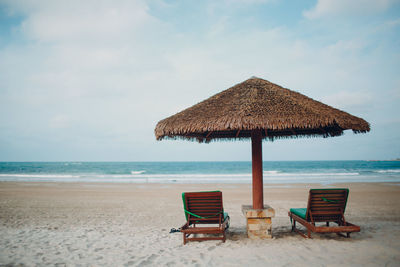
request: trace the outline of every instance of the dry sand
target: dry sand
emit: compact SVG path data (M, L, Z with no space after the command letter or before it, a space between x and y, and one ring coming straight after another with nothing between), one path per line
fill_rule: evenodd
M400 185L379 183L334 185L336 187L350 187L350 195L346 212L347 220L361 226L361 232L352 234L350 240L333 234L313 234L313 239L305 239L299 235L291 232L287 211L293 207L305 207L309 188L318 188L322 185L266 185L264 191L265 202L276 209L276 216L273 220L273 240L247 240L245 229L245 219L241 212L241 205L251 203L251 185L222 185L116 184L76 183L21 183L1 182L0 190L0 265L55 266L237 266L340 266L400 266ZM186 191L217 190L222 189L225 209L231 215L231 227L228 232L226 244L218 241L192 242L183 246L181 233L169 234L170 229L179 227L185 222L180 193Z

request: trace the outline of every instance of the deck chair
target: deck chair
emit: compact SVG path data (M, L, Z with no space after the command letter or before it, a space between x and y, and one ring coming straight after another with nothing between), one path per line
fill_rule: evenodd
M218 191L212 192L194 192L182 193L182 197L186 220L186 223L181 227L181 231L183 234L183 244L185 244L189 241L218 240L225 242L226 238L225 231L229 226L229 217L227 213L224 214L222 196L222 192ZM201 234L205 236L199 237L198 234ZM189 238L190 234L194 236ZM200 227L199 225L206 225Z
M350 237L350 233L360 231L360 227L352 224L346 221L344 215L348 197L349 189L310 189L307 208L291 208L288 214L292 225L292 231L296 231L304 237L311 238L311 232L322 233L336 233L342 236L345 232L347 237ZM298 222L307 228L307 236L301 232L296 227L296 222ZM329 226L329 222L334 222L338 226ZM318 226L316 224L322 222L326 223L326 225Z

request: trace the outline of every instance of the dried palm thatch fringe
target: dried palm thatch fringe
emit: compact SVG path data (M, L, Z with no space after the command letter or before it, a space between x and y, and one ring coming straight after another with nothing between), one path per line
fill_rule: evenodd
M156 140L160 140L164 138L196 140L200 142L209 142L213 140L250 138L251 130L262 129L263 137L272 140L278 138L295 138L305 136L312 137L321 136L326 137L342 135L344 130L352 129L354 133L365 133L371 130L369 123L362 119L314 100L297 92L293 91L259 78L250 78L195 105L159 122L155 129Z

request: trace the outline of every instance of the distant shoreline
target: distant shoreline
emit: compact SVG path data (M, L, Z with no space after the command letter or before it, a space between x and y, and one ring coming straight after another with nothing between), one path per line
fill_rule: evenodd
M251 162L251 160L214 160L210 161L202 160L174 161L116 161L112 160L106 161L98 160L100 161L80 160L70 160L48 161L44 160L32 161L14 161L0 160L0 163L59 163L211 163L209 162L216 163L226 163L233 162L231 163L242 162ZM375 162L400 161L400 157L395 159L348 159L340 160L342 159L326 160L263 160L263 162L360 162L364 161L371 162Z
M400 161L400 158L396 158L396 159L382 160L365 160L368 161L373 162L388 161Z

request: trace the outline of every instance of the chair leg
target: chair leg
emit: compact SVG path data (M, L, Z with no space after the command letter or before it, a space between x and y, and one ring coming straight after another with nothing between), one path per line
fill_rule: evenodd
M343 233L336 233L337 235L345 238L350 238L350 234L348 231L345 236Z
M185 245L187 243L186 239L186 235L187 234L183 233L183 244Z
M291 213L289 213L290 219L291 220L292 232L296 232L305 238L310 238L311 240L311 230L307 229L307 235L306 235L296 228L296 221L291 215Z

